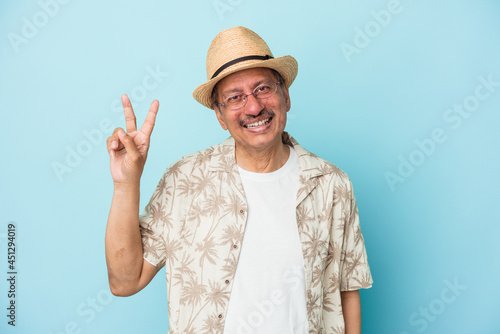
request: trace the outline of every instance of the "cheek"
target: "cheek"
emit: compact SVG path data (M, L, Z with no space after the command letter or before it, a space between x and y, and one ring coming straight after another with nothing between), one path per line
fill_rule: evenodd
M231 129L235 130L239 128L240 128L240 120L239 116L235 115L226 116L224 119L226 129Z
M226 122L224 118L221 114L219 114L221 113L216 111L217 120L218 120L221 126L224 130L227 130L227 127Z
M283 128L285 127L287 120L287 118L286 113L282 115L281 122L280 122Z

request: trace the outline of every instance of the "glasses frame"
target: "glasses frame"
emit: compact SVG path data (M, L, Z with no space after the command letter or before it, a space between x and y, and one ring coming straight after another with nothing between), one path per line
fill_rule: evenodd
M256 99L266 99L274 95L277 91L277 86L282 83L280 81L276 82L274 82L270 80L275 86L275 88L274 92L269 95L265 97L258 97L256 94L256 90L260 87L266 83L263 83L257 86L251 93L247 94L243 93L237 94L235 94L225 99L224 102L228 101L226 100L237 95L242 96L244 103L240 106L236 108L230 108L226 106L226 103L219 103L216 105L220 106L224 106L226 109L231 110L237 110L242 108L247 104L249 95L253 95Z

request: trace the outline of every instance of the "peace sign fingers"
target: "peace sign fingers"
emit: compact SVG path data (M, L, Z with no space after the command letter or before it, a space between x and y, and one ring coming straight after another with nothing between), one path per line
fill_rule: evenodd
M130 133L137 130L136 125L136 118L130 101L127 95L123 94L121 97L124 113L126 124L126 131Z

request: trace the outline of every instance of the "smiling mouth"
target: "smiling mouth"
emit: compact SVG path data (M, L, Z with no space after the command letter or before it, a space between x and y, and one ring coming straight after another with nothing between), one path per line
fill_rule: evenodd
M272 119L272 117L266 119L264 119L260 121L253 123L245 125L244 126L244 127L249 129L257 127L268 124Z

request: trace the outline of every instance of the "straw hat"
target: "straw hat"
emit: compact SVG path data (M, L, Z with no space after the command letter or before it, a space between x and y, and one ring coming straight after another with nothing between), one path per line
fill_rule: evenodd
M195 89L193 96L198 102L211 109L211 96L214 86L223 78L233 73L246 69L261 67L271 68L279 72L283 77L288 88L293 83L298 71L298 66L297 61L290 55L274 58L269 48L263 39L254 32L244 27L238 26L220 32L213 40L208 51L206 61L207 81Z

